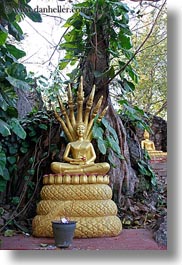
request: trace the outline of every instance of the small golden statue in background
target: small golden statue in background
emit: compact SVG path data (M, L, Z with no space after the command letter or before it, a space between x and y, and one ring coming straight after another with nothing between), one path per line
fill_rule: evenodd
M74 111L74 107L71 89L70 84L68 87L68 99L69 113L67 113L65 108L59 96L58 99L59 105L62 113L64 117L65 121L60 117L56 111L55 112L56 119L59 121L69 141L64 153L63 158L67 163L55 162L51 163L51 170L55 173L70 173L68 174L77 173L82 173L91 174L89 173L106 174L109 170L111 166L107 163L94 163L96 156L93 146L91 142L92 134L92 127L96 116L102 103L103 96L100 98L94 109L92 114L90 113L92 108L95 91L95 86L93 86L91 93L87 102L86 107L85 115L83 118L83 102L84 98L83 89L83 79L81 76L81 82L78 90L77 99L77 119L75 119ZM107 111L107 106L100 115L98 120L100 121ZM90 121L88 120L90 116Z
M153 141L149 140L149 134L147 130L145 130L144 133L144 140L141 141L141 145L142 149L144 149L150 152L151 151L155 151L155 145Z
M149 139L149 135L148 131L145 130L144 133L144 140L141 141L141 148L147 151L150 156L152 157L161 156L167 156L167 152L159 151L161 150L156 150L154 142Z

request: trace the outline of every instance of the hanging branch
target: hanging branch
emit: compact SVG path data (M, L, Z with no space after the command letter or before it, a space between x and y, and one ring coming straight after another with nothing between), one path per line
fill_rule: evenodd
M161 7L159 11L151 28L144 40L139 46L138 48L133 55L123 67L119 70L118 71L115 75L106 82L106 84L108 84L117 76L122 72L124 71L124 70L131 62L140 51L141 49L144 45L148 39L151 35L153 31L159 17L161 13L163 8L165 5L167 1L168 0L165 0ZM134 0L130 0L132 1Z
M20 62L22 63L26 63L26 61L27 61L33 57L35 55L42 49L40 47L38 50L31 55L25 59Z
M46 37L42 35L33 25L26 20L26 23L30 25L29 26L33 28L33 30L45 40L52 46L55 46L46 38L44 38Z
M64 36L67 32L69 30L69 26L64 32L60 39L58 43L55 47L53 52L52 53L50 57L47 61L43 62L43 64L47 63L47 62L51 61L52 58L56 51Z
M154 115L155 116L157 116L159 113L163 111L163 109L167 108L167 101L165 101L161 107Z

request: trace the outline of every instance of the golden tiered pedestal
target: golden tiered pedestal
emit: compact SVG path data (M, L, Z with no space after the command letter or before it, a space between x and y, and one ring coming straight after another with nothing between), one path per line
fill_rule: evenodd
M60 220L61 217L67 217L71 220L77 221L75 233L75 237L80 238L116 236L122 231L122 225L120 220L117 216L117 205L111 200L112 196L112 191L108 184L109 184L109 175L72 175L50 174L44 176L43 181L44 186L41 191L41 200L37 206L37 215L33 220L33 235L37 237L53 237L52 226L51 220Z

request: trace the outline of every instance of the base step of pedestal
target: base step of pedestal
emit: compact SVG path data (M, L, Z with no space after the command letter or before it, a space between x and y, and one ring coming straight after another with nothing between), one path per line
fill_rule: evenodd
M63 217L68 216L72 216L73 218L77 216L92 217L116 215L117 213L117 207L113 200L83 200L69 201L49 200L43 200L38 203L37 208L37 214L40 215L46 215L54 211L53 216L55 212L57 216Z
M121 221L117 216L117 205L111 200L112 196L112 192L111 188L108 184L100 183L93 183L96 178L97 181L106 180L105 176L92 175L84 176L91 182L80 184L82 175L79 176L79 182L74 183L70 181L72 184L65 183L59 184L54 182L58 180L57 176L51 174L46 176L44 182L47 181L41 191L41 200L37 207L37 215L33 220L32 226L33 230L33 235L37 237L53 237L52 225L52 221L59 220L63 217L66 217L73 221L77 221L75 233L75 237L81 238L94 237L106 237L117 236L122 231L122 225ZM67 176L67 180L74 176ZM60 176L58 176L60 181ZM65 182L65 178L63 182ZM108 182L108 175L107 180Z
M122 225L120 219L116 216L106 216L102 217L76 217L72 218L72 217L69 219L77 221L75 233L74 237L77 238L84 238L101 237L105 237L116 236L120 234L122 230ZM33 221L33 235L36 237L53 237L52 226L52 225L49 219L43 216L36 216ZM55 216L54 220L59 220L60 218Z
M94 200L111 199L112 197L112 191L110 187L106 184L91 184L73 185L69 185L64 184L60 185L44 185L41 191L41 198L44 200L60 200L64 201L69 200Z

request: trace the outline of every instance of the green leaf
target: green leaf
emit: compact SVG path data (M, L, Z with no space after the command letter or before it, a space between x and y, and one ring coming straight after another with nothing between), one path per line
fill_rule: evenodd
M4 214L5 210L1 207L0 208L0 217Z
M111 126L109 122L107 122L109 121L104 118L103 117L101 121L102 123L106 129L107 130L111 133L117 143L119 143L118 137L116 132L114 128L112 127Z
M109 76L107 77L113 78L115 74L114 66L111 66L107 71L103 72L97 71L98 70L94 71L94 75L97 79L98 78L105 76Z
M34 10L30 8L30 6L28 6L29 8L29 11L28 12L24 12L28 18L29 17L33 22L42 22L42 20L41 16L38 12L34 11L32 11Z
M15 93L14 89L10 84L9 87L7 81L5 86L4 84L3 86L3 83L1 83L1 91L0 104L1 102L5 102L4 106L5 108L5 109L3 108L3 104L0 105L0 109L1 107L2 109L6 111L7 110L6 105L9 109L10 106L16 107L17 94ZM8 106L9 104L9 108Z
M156 186L157 182L156 176L155 175L153 176L152 174L151 181L152 185Z
M5 43L8 36L8 33L6 32L1 30L1 26L0 29L0 45L3 45Z
M0 152L0 174L2 177L3 173L4 168L5 170L6 162L6 155L4 151L2 149Z
M67 62L65 61L60 62L59 65L59 69L62 70L67 66L70 61L69 59Z
M17 147L13 146L9 146L9 151L11 155L17 154L17 150L18 152Z
M118 100L118 103L121 105L128 105L128 101L124 99L120 100Z
M123 84L125 91L129 92L133 92L134 89L135 91L135 87L133 83L128 81L125 79L123 79Z
M115 74L114 66L110 66L112 67L108 70L108 76L111 78L113 78Z
M147 175L147 171L144 166L139 163L138 164L140 173L143 175Z
M121 2L117 1L119 2L115 2L114 5L116 5L122 8L124 10L122 11L129 12L130 10L131 9L127 6L128 5Z
M0 192L1 192L5 191L7 182L8 181L4 180L0 175Z
M105 155L107 151L106 144L104 140L99 138L97 141L98 147L100 152L104 155Z
M20 147L20 151L23 153L27 153L28 149L29 148L24 147Z
M119 60L118 62L120 67L121 68L122 68L127 64L124 62Z
M122 22L126 24L130 23L129 22L129 16L126 12L125 14L123 14L122 18Z
M8 106L6 113L7 113L7 114L10 118L15 117L17 118L18 116L18 112L17 108L16 108L12 106Z
M39 124L39 128L44 129L42 130L47 130L48 128L49 127L45 124Z
M132 34L132 33L128 25L123 23L120 23L120 21L114 21L115 25L120 29L120 33L121 33L131 36Z
M31 145L26 141L23 141L22 144L22 146L27 148Z
M131 39L130 37L125 35L126 34L120 34L119 39L121 43L123 49L127 49L127 50L131 49L132 46Z
M140 109L138 106L134 106L134 108L140 115L144 115L145 114L144 110Z
M93 127L92 134L93 132L93 138L98 139L102 139L103 137L103 133L104 133L103 129L99 126L97 122L96 122Z
M126 57L126 58L130 59L134 56L133 52L129 50L123 49L122 52Z
M30 169L26 172L29 173L27 174L34 175L35 171L35 169Z
M6 136L11 135L10 126L4 121L0 119L0 133L4 136Z
M138 83L139 79L138 75L134 69L129 65L126 69L126 70L131 78L135 83Z
M36 135L36 131L33 130L29 133L30 134L28 135L32 137ZM32 140L33 140L33 139L32 138Z
M116 166L113 160L113 158L111 154L111 152L109 152L108 159L110 163L112 166L113 167L115 168Z
M12 86L13 86L20 89L28 89L26 90L30 89L30 87L28 83L24 81L20 80L10 76L6 77L6 78Z
M118 144L112 137L108 136L106 137L109 143L111 149L117 154L119 158L124 159L124 158L121 154L121 150Z
M79 30L82 28L83 18L82 16L79 15L81 14L75 13L73 16L68 19L65 25L69 26L73 26L75 28Z
M8 75L15 78L16 79L25 81L26 77L27 77L27 73L26 68L23 64L14 62L15 63L13 63L6 68L6 70L5 70Z
M62 43L60 46L60 48L67 50L74 50L72 51L76 50L80 50L78 48L78 44L75 42L64 42L66 43Z
M64 34L64 39L68 42L73 41L73 31L74 33L73 29L70 33L70 31L66 34ZM63 60L64 60L64 59L63 58Z
M20 201L20 198L16 196L14 197L13 197L11 201L13 203L11 204L18 205Z
M21 126L19 122L16 118L12 118L10 122L11 127L13 132L22 139L25 139L26 137L26 133L22 126Z
M7 168L4 168L3 173L2 175L1 173L2 178L7 181L11 178L10 177L9 172Z
M30 176L24 176L24 180L27 181L30 179Z
M4 232L4 236L7 237L11 237L15 235L15 231L13 230L8 229Z
M12 166L16 161L16 157L14 156L9 156L8 158L7 156L7 160Z
M19 23L13 22L11 23L9 23L8 26L9 34L10 34L18 41L25 39L23 37L23 32L19 25L17 24Z
M25 56L27 54L25 52L17 48L13 45L9 44L6 44L6 47L9 53L13 55L16 59L19 59Z

